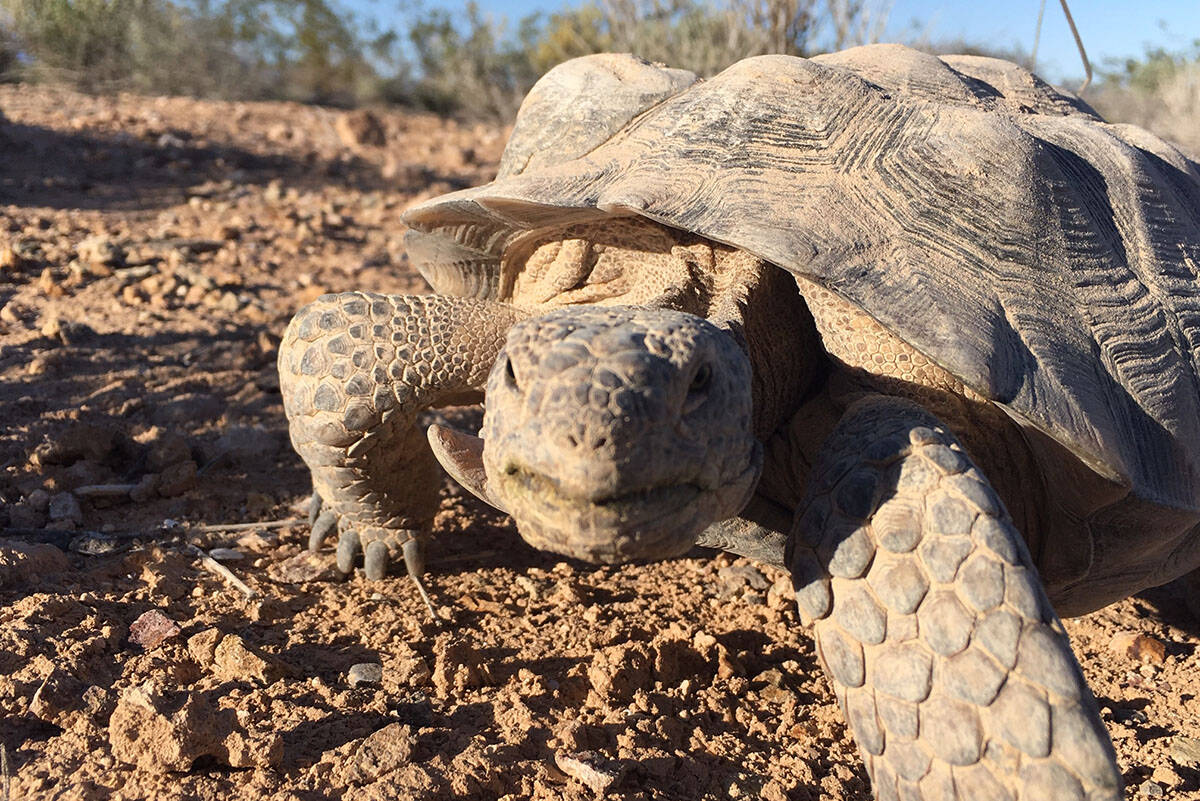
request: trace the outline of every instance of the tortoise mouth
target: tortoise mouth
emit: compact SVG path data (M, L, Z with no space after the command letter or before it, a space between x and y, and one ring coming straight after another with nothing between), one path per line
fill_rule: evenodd
M498 488L523 538L535 547L592 562L613 563L637 559L662 559L680 555L690 549L704 526L697 500L707 493L700 485L690 482L643 488L594 498L568 494L549 476L519 467L510 467L499 477Z

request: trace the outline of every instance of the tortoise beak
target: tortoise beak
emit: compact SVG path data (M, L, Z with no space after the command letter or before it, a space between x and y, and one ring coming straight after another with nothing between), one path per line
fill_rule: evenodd
M479 499L502 512L510 513L489 489L482 459L484 439L440 424L431 424L428 429L427 436L435 457L452 478Z

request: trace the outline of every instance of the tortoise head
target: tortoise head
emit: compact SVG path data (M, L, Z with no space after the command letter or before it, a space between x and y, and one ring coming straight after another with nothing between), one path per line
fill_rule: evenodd
M752 432L751 369L749 361L732 337L702 318L681 312L647 308L578 306L558 309L514 325L488 379L482 442L436 427L430 432L434 450L447 469L470 490L513 516L523 537L536 547L595 562L615 562L638 558L665 558L686 552L710 523L737 514L749 500L762 467L762 448Z

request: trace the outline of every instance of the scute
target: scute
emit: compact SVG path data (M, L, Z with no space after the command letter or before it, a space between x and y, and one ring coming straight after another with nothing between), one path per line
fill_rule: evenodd
M1151 134L1103 123L1083 104L1010 64L966 57L940 59L895 46L874 46L810 60L783 56L749 58L656 104L583 155L567 152L485 186L451 194L412 208L404 219L417 230L473 242L494 255L524 232L629 211L751 252L838 293L1018 419L1057 440L1095 471L1156 505L1200 510L1200 181L1195 164Z

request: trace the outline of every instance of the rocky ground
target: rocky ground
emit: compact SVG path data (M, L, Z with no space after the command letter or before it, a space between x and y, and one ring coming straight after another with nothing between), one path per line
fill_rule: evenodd
M441 626L431 621L409 580L338 580L328 548L316 557L304 553L307 474L288 446L274 365L278 336L297 307L327 290L425 291L402 252L400 210L419 199L487 180L496 166L506 132L399 113L353 114L293 105L214 103L126 96L92 98L53 89L2 86L0 95L0 356L0 695L0 799L97 798L447 798L869 799L868 782L777 571L709 552L655 565L598 568L559 560L524 547L507 520L447 487L428 559ZM1118 750L1130 797L1200 798L1199 627L1176 588L1164 588L1066 624Z

